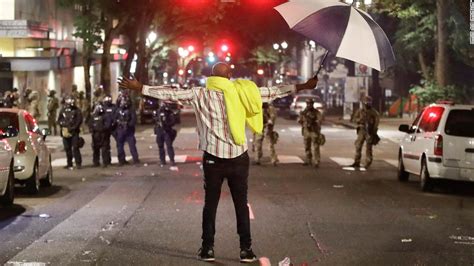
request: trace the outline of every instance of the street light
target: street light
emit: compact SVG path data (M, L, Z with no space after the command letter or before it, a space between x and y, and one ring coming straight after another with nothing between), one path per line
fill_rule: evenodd
M278 43L274 43L273 45L273 49L276 50L277 50L281 47L280 46Z
M281 48L283 49L287 49L288 47L288 43L285 41L284 40L281 44Z

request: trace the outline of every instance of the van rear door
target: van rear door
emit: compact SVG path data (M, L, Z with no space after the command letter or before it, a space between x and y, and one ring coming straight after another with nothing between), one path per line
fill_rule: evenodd
M470 169L474 169L474 108L472 109L453 109L449 112L444 131L445 131L445 135L443 151L443 165L447 167L454 167L461 168L461 176L468 178L474 178L474 170L467 170Z

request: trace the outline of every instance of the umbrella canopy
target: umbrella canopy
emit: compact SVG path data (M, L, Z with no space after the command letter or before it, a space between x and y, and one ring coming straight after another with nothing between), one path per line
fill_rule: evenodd
M291 0L274 8L283 16L290 28L313 40L336 56L354 61L368 66L378 70L384 70L395 64L395 57L390 43L385 33L377 23L373 20L369 14L350 5L334 0Z

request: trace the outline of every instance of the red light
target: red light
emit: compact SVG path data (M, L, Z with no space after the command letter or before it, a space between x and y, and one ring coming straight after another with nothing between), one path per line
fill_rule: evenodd
M227 52L229 50L229 46L225 44L224 43L221 47L221 51L223 52Z
M258 69L257 72L258 75L264 75L264 70L262 69Z
M442 135L438 135L435 137L434 150L434 155L439 156L443 156L443 139Z
M184 75L184 70L183 69L179 69L178 73L180 76Z
M432 118L436 118L437 116L437 114L433 112L431 112L430 114L429 112L429 117Z
M193 45L189 45L187 49L188 49L189 52L193 52L195 49Z

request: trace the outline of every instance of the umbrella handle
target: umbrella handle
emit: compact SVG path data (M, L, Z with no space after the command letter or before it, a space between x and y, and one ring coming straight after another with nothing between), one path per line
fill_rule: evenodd
M316 73L313 78L317 79L317 77L321 70L324 65L324 63L328 55L329 51L327 50L325 54L320 63L320 65Z

